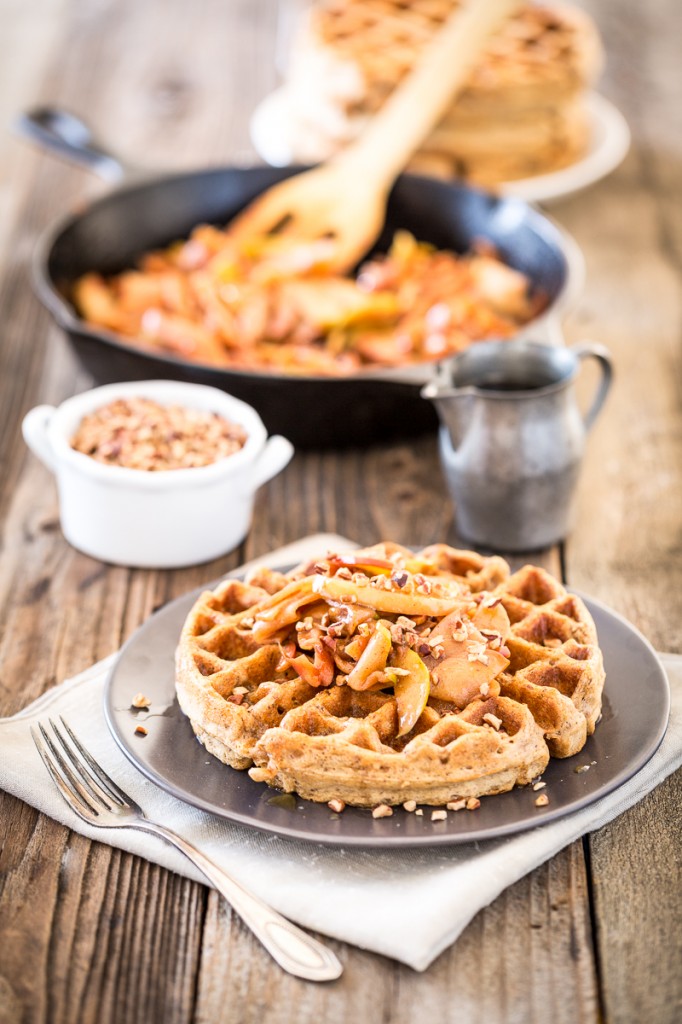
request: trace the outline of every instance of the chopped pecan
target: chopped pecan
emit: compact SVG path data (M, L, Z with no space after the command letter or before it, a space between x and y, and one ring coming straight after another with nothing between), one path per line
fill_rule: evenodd
M372 817L376 819L391 816L393 815L393 809L389 805L385 804L381 804L372 809Z

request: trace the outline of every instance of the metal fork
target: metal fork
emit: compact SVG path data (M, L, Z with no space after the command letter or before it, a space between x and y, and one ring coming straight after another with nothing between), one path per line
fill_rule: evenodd
M135 828L163 838L185 854L227 900L281 967L297 977L313 981L333 980L341 976L343 968L336 956L326 947L270 908L187 841L161 825L148 819L138 804L119 787L97 763L76 737L64 719L60 715L61 729L53 719L48 719L52 736L41 722L31 732L36 747L48 771L65 801L80 818L92 825L104 828Z

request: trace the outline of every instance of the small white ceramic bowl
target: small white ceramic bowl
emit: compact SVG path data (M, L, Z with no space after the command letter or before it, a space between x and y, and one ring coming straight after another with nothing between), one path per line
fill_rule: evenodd
M243 540L249 529L256 490L285 467L293 453L293 445L280 435L267 438L265 427L253 408L215 388L175 381L142 381L106 385L72 397L56 408L44 404L33 409L25 416L22 427L26 444L56 476L59 494L61 526L66 539L77 549L101 560L121 565L149 568L173 568L205 562L228 552ZM83 417L115 399L142 395L164 405L176 405L215 412L242 426L249 437L241 451L205 467L150 472L103 464L71 447L70 443Z

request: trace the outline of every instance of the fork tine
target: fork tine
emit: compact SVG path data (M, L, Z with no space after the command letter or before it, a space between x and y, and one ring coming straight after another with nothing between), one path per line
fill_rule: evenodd
M91 821L97 817L99 813L90 802L80 795L79 791L70 784L60 773L45 744L32 725L30 731L37 750L44 764L66 803L78 814L87 820ZM41 724L39 727L44 737L45 732ZM45 738L49 744L49 739Z
M116 800L99 784L97 779L67 741L54 720L48 719L49 723L61 751L55 746L52 751L59 757L60 752L65 764L74 774L76 778L86 789L95 805L106 810L111 810L112 806L120 806L118 800Z
M134 801L111 779L77 738L64 718L60 715L60 721L71 740L92 771L97 777L108 792L110 796L123 806L134 806Z
M110 806L102 792L92 785L87 777L81 770L81 766L72 758L70 750L64 746L64 742L52 719L47 719L56 738L60 743L63 749L61 751L43 724L39 722L39 729L53 757L57 762L62 774L83 799L97 811L102 809L109 810Z

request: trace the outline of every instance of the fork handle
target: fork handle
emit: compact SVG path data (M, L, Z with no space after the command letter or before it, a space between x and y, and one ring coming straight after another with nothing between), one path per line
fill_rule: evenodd
M144 821L135 823L134 827L163 838L182 852L206 877L225 898L236 912L249 927L279 965L290 974L311 981L323 981L337 979L342 973L342 965L331 950L283 917L245 888L188 841L157 823Z

